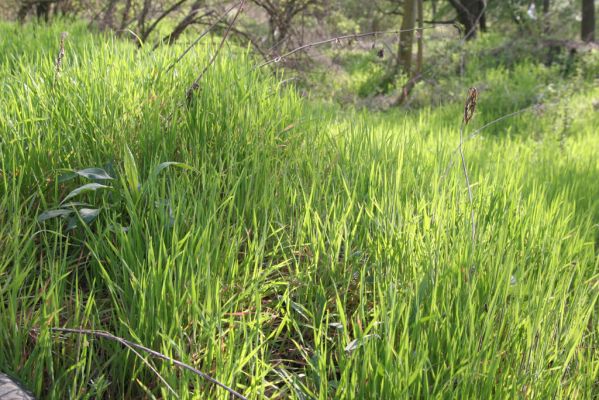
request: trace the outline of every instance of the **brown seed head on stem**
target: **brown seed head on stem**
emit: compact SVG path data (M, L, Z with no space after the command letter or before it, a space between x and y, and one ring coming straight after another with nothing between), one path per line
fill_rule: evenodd
M59 74L61 70L62 64L65 54L65 50L64 46L65 40L68 34L67 32L62 32L61 35L59 52L58 52L55 63L56 71L57 74Z
M478 91L475 87L471 87L468 92L468 96L465 103L464 112L464 122L466 125L470 121L474 114L476 107L478 96Z

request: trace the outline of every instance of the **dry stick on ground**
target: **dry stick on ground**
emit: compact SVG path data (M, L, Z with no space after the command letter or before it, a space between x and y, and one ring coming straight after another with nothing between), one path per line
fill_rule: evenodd
M193 97L193 93L199 88L199 83L202 78L206 72L214 62L219 53L223 46L230 32L232 27L235 23L243 8L245 4L245 0L241 0L238 7L237 11L233 19L229 25L217 49L207 64L193 83L188 89L186 93L186 98L189 105Z
M469 89L468 97L465 104L463 118L460 131L460 140L459 149L462 163L462 167L466 182L468 191L471 213L472 246L474 247L476 235L476 231L474 211L473 198L472 191L468 174L467 167L463 150L463 135L465 127L473 116L476 108L478 93L477 88L473 87Z
M179 396L163 377L160 374L149 361L144 358L135 348L125 343L122 344L124 345L128 348L141 359L141 361L145 363L150 369L167 388L173 395L176 399L179 399Z
M222 388L238 399L247 400L247 398L233 389L227 386L203 372L189 365L144 346L113 335L107 332L94 330L67 328L50 328L50 332L65 333L71 333L75 334L93 336L108 339L120 343L126 347L144 351L152 356L172 363L182 368L189 370L202 378ZM39 332L39 329L32 329L36 332Z

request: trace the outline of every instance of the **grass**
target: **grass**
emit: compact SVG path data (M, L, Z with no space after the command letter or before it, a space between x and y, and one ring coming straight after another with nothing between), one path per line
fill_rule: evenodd
M253 69L256 61L242 50L229 47L203 78L194 102L187 107L184 93L217 47L206 41L167 73L163 72L184 48L140 49L107 36L89 34L82 25L25 26L0 24L0 369L19 378L43 398L169 398L173 396L152 370L129 349L109 340L51 333L51 326L104 330L190 364L250 398L567 398L590 399L599 396L599 257L598 115L590 103L599 93L588 79L573 90L560 80L565 96L546 106L503 121L465 144L477 222L477 243L472 248L468 198L457 160L445 179L441 178L459 140L462 101L409 113L367 114L303 100L264 70ZM147 360L181 398L228 398L227 392L167 362ZM492 87L480 92L479 111L466 134L511 110L508 96L493 96L509 87L513 71L494 69ZM60 78L56 78L54 62L62 29L69 31ZM95 180L67 172L100 167L113 179ZM83 192L63 202L72 191L92 182L109 187ZM63 207L74 218L39 218L45 212ZM535 87L535 73L530 73L526 88Z

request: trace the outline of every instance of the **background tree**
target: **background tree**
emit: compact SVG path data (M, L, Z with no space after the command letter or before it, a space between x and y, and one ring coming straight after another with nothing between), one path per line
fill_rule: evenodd
M309 8L309 7L317 4L320 0L252 0L253 3L263 9L268 14L269 30L269 34L270 42L275 49L282 46L292 27L292 22L295 17Z
M397 64L400 70L409 77L411 75L412 55L416 10L416 0L404 0L403 9L403 15L401 27Z
M486 32L486 0L449 0L449 1L457 13L457 19L464 27L464 36L467 41L476 37L477 29L477 25L480 27L481 31Z
M595 13L594 0L582 0L582 10L581 33L581 39L585 42L593 42L595 39Z

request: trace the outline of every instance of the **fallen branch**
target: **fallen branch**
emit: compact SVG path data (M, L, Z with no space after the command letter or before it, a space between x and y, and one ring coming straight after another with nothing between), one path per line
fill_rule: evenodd
M247 400L247 398L233 389L213 378L209 375L189 365L144 346L113 335L107 332L94 330L67 328L50 328L50 332L63 333L69 333L99 337L117 342L129 348L132 348L143 351L154 357L170 362L179 367L189 370L202 378L222 388L238 399ZM32 329L36 332L39 332L39 329Z

